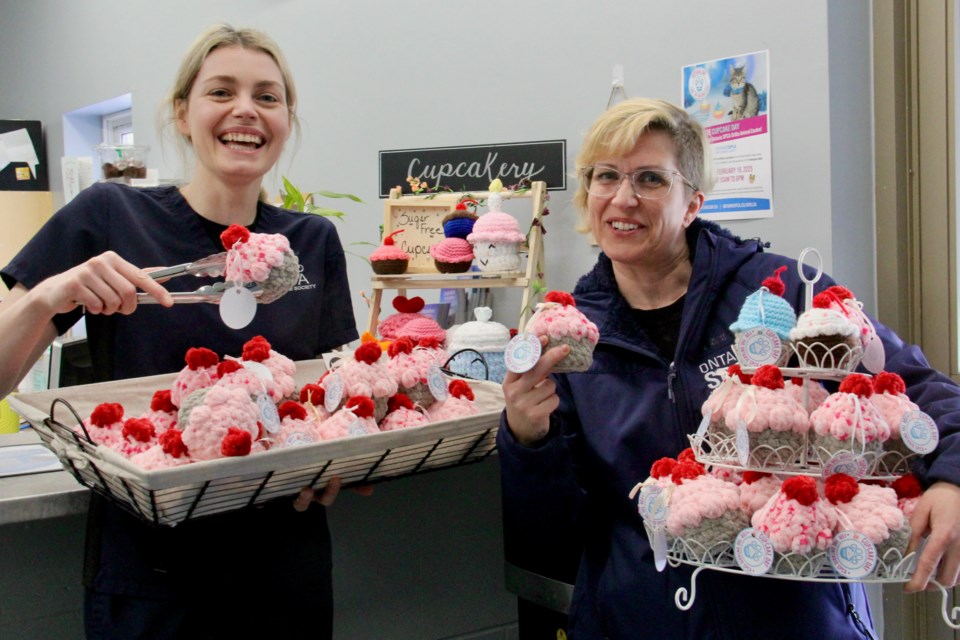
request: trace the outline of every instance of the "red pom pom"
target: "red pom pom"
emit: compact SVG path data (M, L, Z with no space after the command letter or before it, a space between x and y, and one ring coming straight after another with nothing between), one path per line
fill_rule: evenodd
M675 458L663 457L658 460L652 465L650 475L656 479L671 475L678 462Z
M303 420L308 416L305 408L297 402L291 401L284 401L278 408L278 413L281 420L288 417L294 419Z
M197 348L189 348L185 356L185 361L190 370L196 370L215 366L221 361L216 353L209 349L202 347Z
M896 479L891 486L895 491L899 499L909 499L918 497L923 494L923 489L918 477L913 474L907 474Z
M706 471L704 466L695 462L685 461L687 462L679 462L673 470L671 474L671 480L677 485L682 484L684 480L692 479L704 475Z
M224 437L221 443L221 454L226 457L232 457L245 456L250 453L252 446L252 437L249 431L235 427L230 427L227 434Z
M130 418L124 422L122 432L124 437L131 438L140 442L149 442L156 434L156 429L154 423L147 419L135 418Z
M789 379L790 384L791 384L795 386L802 386L803 384L803 378L795 377Z
M172 427L160 435L158 440L164 452L175 458L179 458L186 454L188 450L182 439L182 433L179 429Z
M309 403L315 406L321 406L324 404L325 396L325 390L317 384L307 384L301 389L299 399L301 403Z
M376 363L381 357L383 351L379 343L373 342L368 342L359 346L354 353L354 358L359 362L363 362L369 365Z
M780 368L775 365L763 365L757 369L752 378L752 384L759 387L775 390L784 388L784 379Z
M150 408L153 411L171 413L177 411L177 407L172 403L171 396L171 391L169 390L158 390L152 396Z
M90 417L90 422L99 427L105 427L109 425L120 421L123 416L124 410L121 404L117 403L103 403L96 406Z
M824 484L824 491L825 495L830 502L836 505L849 502L859 493L860 488L856 479L844 473L837 473L828 477Z
M827 288L824 292L832 295L841 302L848 299L855 299L854 294L848 289L839 285L834 285Z
M795 500L805 506L811 506L818 499L818 495L816 482L813 478L805 476L794 476L784 481L781 487L782 491L787 498Z
M404 353L408 354L413 352L414 344L413 340L408 337L400 337L393 341L388 348L388 353L390 357L396 357L397 354Z
M849 375L843 380L839 386L839 392L846 393L851 393L863 398L869 398L873 393L873 385L871 380L867 375L854 373Z
M469 385L465 380L459 379L454 379L449 384L449 392L451 396L459 398L464 398L468 400L473 401L475 397L473 392Z
M398 296L393 299L392 304L397 311L401 313L418 313L424 308L425 304L424 300L420 297L407 298L404 296Z
M230 250L238 242L246 242L249 238L251 234L247 228L241 225L235 224L231 224L225 231L221 233L220 238L225 249Z
M876 375L873 382L874 393L888 393L893 395L904 394L906 390L906 386L904 381L901 376L895 373L883 371Z
M575 307L576 305L574 298L570 293L562 291L551 291L546 294L545 299L546 302L552 302L561 304L565 306L570 306Z
M727 370L728 376L732 377L736 376L744 384L749 384L751 381L751 376L742 372L741 366L739 364L735 364L730 366Z
M696 458L692 448L688 447L682 451L677 457L677 462L686 462L684 461L697 462Z
M772 476L772 473L753 471L747 470L742 473L742 477L743 483L748 485L753 483L763 478Z
M261 336L256 336L244 344L241 356L243 360L249 361L262 362L266 360L270 357L271 346L269 342Z
M390 398L388 401L388 413L391 413L401 408L412 410L416 407L413 402L406 394L398 393Z
M781 275L787 268L786 266L782 266L775 270L774 275L763 280L762 286L767 288L771 293L782 297L785 291L785 285L781 279Z
M217 365L217 374L218 378L222 378L226 375L235 372L244 368L242 364L235 360L225 360Z
M518 329L516 328L511 328L510 327L509 332L511 339L517 336L518 334Z
M358 417L363 418L369 418L373 416L375 411L375 403L371 398L364 396L356 396L350 398L345 405L347 409L352 409L354 414Z
M436 349L440 348L442 341L438 338L431 336L427 336L429 337L424 337L419 340L418 345L420 347L428 349Z
M393 237L394 236L404 231L404 229L400 229L387 235L384 239L383 244L387 246L394 246L395 244Z

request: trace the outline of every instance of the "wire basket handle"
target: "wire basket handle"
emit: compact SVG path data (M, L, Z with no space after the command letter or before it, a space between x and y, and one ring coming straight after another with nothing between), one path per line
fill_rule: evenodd
M56 419L54 416L58 404L62 404L73 415L81 429L86 440L92 445L97 445L90 436L84 424L82 419L71 404L66 400L62 398L57 398L52 401L49 413L49 417L44 420L45 424L52 429L55 427L65 431L78 438L80 437L77 432Z
M482 353L472 348L466 348L458 351L449 356L442 368L443 372L450 375L455 375L472 379L471 376L458 372L450 370L449 365L458 355L465 353L473 353L478 357L467 364L473 364L479 361L483 365L484 371L484 380L489 380L489 367Z

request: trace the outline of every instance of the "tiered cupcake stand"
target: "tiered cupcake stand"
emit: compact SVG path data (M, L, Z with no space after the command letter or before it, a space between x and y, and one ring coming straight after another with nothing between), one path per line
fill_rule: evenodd
M646 488L640 491L638 503L658 569L683 565L694 567L689 588L680 586L674 597L676 606L685 612L695 603L697 578L703 570L809 582L906 583L914 572L919 550L903 555L893 547L881 555L860 533L844 531L835 536L833 544L827 550L811 554L775 554L770 543L763 534L751 528L743 530L737 538L707 547L697 541L676 537L668 540L665 529L667 505L662 493ZM801 475L823 477L836 472L848 473L862 480L890 480L909 472L909 461L917 454L888 451L878 454L855 450L833 454L806 442L799 448L762 446L750 448L741 435L710 430L708 415L697 433L688 437L697 461L707 466L725 468L734 471L762 471L780 476ZM806 404L809 380L840 381L855 369L864 354L860 349L837 345L816 358L804 347L790 346L795 360L807 366L781 369L783 376L804 379L804 400ZM942 598L941 613L946 625L960 630L960 607L949 607L950 593L932 578L929 582L940 591ZM807 308L811 307L813 285L820 277L820 271L811 281L802 272L804 255L815 250L807 249L801 256L799 264L802 279L807 283ZM751 358L742 358L737 351L743 373L753 373L756 369L743 364Z

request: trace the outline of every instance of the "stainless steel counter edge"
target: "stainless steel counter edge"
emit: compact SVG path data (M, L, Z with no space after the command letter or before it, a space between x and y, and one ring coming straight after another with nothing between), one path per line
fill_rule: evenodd
M0 478L0 526L8 524L22 523L45 519L78 514L86 512L89 501L90 490L78 483L67 471L53 472L4 477ZM39 436L29 428L16 434L0 434L0 446L39 443Z

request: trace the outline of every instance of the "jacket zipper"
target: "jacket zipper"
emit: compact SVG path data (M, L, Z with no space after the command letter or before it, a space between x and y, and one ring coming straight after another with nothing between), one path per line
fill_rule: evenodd
M852 595L849 589L849 585L841 583L840 586L846 606L846 612L850 617L855 628L866 638L870 640L877 640L876 636L872 633L868 626L864 623L854 605Z
M675 361L670 361L667 378L668 396L669 400L675 405L676 403L676 399L673 386L674 386L674 382L677 376Z

